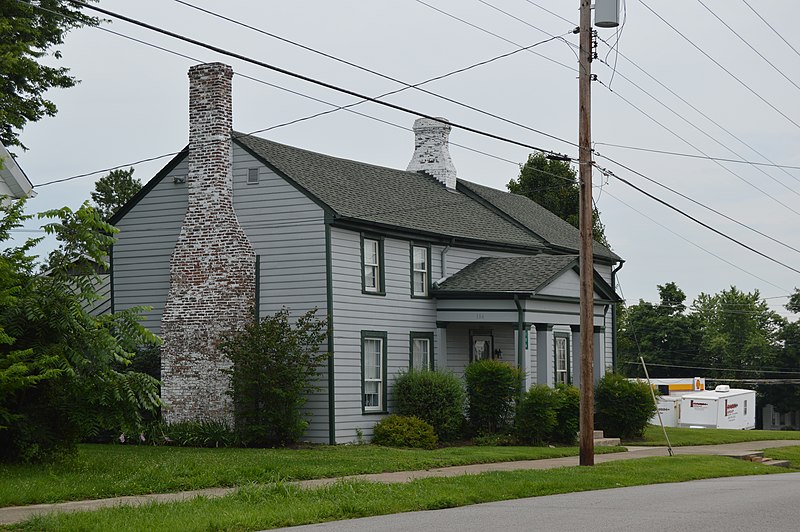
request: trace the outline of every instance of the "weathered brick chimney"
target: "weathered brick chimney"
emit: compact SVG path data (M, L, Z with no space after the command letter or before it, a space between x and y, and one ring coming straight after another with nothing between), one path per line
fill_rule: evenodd
M232 120L231 67L220 63L195 65L189 69L189 104L188 207L170 263L170 286L162 320L162 399L166 404L165 419L170 422L198 419L232 419L232 403L227 394L229 378L219 370L231 367L230 361L219 352L218 343L221 334L242 326L252 319L255 293L255 255L249 240L240 226L233 207L232 156L231 134Z
M415 151L407 168L408 171L422 171L435 178L449 189L456 189L456 170L451 159L448 146L451 127L446 119L442 118L435 120L424 118L415 119L413 128L415 136Z

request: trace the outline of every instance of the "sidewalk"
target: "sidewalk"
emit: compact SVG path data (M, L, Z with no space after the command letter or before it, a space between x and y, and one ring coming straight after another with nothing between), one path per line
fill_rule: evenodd
M330 485L343 480L355 480L390 483L408 482L419 479L451 477L495 471L540 470L579 465L579 458L575 456L559 458L446 467L427 470L356 475L341 477L296 481L291 484L305 488L313 488ZM182 501L201 496L210 498L221 497L234 492L237 488L209 488L200 490L161 494L151 494L49 504L42 504L0 508L0 525L13 524L27 519L37 514L59 511L85 511L121 505L142 505L154 502L165 502ZM676 455L735 455L750 451L757 451L769 448L800 445L800 440L769 440L718 445L676 447L672 449ZM598 464L612 461L634 459L658 456L668 456L667 447L629 447L627 452L597 455L594 462Z

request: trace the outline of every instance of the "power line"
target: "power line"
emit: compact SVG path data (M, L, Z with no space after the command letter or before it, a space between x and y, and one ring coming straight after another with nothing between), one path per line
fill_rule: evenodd
M800 250L740 221L723 213L692 198L671 187L668 186L611 158L595 152L596 156L606 160L621 167L658 186L691 202L700 207L720 216L727 220L747 229L780 245L795 252L800 253Z
M655 196L625 179L618 176L612 172L595 164L599 171L612 177L663 205L702 226L720 236L770 261L780 265L794 272L800 274L799 270L766 254L728 235L669 203Z
M707 253L733 267L761 281L781 290L785 290L786 289L743 268L706 248L690 240L669 228L669 227L657 221L653 218L639 210L607 191L606 194L647 219L688 243Z
M753 369L729 368L719 368L703 366L684 365L666 364L647 362L648 366L667 367L689 369L697 369L711 371L724 371L748 373L780 373L785 374L800 375L800 372L796 371L771 370ZM624 361L625 364L633 364L638 365L638 362L634 362Z
M745 164L755 166L762 166L800 170L800 166L784 165L769 163L757 162L741 159L732 159L693 154L650 148L632 146L605 142L596 142L593 144L607 146L624 149L640 151L687 158L725 162L730 163Z
M744 4L776 34L787 46L794 51L794 53L800 57L800 52L781 35L768 21L764 19L762 15L749 4L747 0L742 0Z
M737 32L718 15L712 10L701 0L697 0L699 4L703 7L738 38L785 79L800 91L800 86L791 79L753 46L743 37Z
M642 0L639 2L664 23L707 58L724 71L741 85L767 105L782 116L800 130L800 125L795 121L767 100L738 77L711 56L699 46L692 41L684 34L655 11Z

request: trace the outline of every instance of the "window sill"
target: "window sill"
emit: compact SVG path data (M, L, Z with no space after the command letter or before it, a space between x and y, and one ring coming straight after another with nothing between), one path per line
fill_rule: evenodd
M382 296L382 297L386 295L386 291L369 291L362 288L362 294L366 295L377 296Z

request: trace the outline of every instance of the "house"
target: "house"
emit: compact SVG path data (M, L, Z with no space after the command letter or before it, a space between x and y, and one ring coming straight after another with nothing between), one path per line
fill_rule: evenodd
M526 386L579 381L578 230L528 199L459 179L448 153L449 126L445 121L422 119L415 122L415 148L409 170L391 169L313 152L231 131L231 68L215 62L190 68L190 143L110 220L120 231L112 253L112 308L118 310L146 304L145 325L163 338L162 391L168 421L231 415L226 378L219 370L230 364L215 348L219 334L251 318L253 308L262 317L287 305L295 315L316 307L329 322L331 357L320 380L321 391L308 399L311 420L305 438L318 442L350 442L360 434L370 437L374 424L391 409L393 376L409 368L431 367L461 374L471 360L493 357L523 368ZM594 307L595 379L612 367L613 358L614 275L623 262L615 253L595 242Z
M26 197L33 197L37 194L33 189L33 185L13 157L2 143L0 143L0 201L6 204L12 201Z

